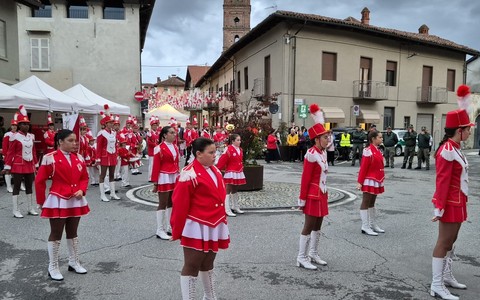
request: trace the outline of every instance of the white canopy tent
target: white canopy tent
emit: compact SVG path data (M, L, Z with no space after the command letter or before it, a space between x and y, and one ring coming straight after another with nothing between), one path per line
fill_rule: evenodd
M77 84L71 88L64 91L63 93L85 103L89 103L94 104L96 108L98 113L104 110L104 104L108 104L110 108L110 112L114 114L125 115L130 115L130 107L128 106L119 104L104 98L98 95L91 91L81 84Z
M36 96L11 87L7 85L0 82L0 108L18 109L19 106L23 104L27 110L48 110L48 99L45 97Z
M154 109L146 113L145 117L148 123L148 121L152 115L156 116L160 119L162 127L164 125L166 125L164 121L170 121L171 117L174 117L177 121L182 122L186 122L189 118L189 116L181 113L170 105L169 104L165 104L162 106Z
M44 82L34 75L28 78L12 86L12 87L21 91L35 95L43 98L47 98L46 108L47 110L64 112L73 111L79 111L79 112L95 114L98 112L95 106L96 104L83 102L67 95L57 90Z

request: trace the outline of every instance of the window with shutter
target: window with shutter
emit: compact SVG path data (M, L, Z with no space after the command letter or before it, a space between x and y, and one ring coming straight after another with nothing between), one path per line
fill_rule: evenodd
M322 55L322 80L325 80L336 81L337 71L337 55L338 54L334 53L323 52Z
M49 56L49 38L31 38L31 70L50 71Z
M450 91L455 91L455 70L449 69L447 71L447 90Z

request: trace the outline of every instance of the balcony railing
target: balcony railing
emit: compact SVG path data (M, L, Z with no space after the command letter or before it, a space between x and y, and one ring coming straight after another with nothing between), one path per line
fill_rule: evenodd
M358 80L353 82L353 99L370 99L375 100L388 99L388 84L389 83L385 82L366 80Z
M434 103L432 104L441 103L447 103L448 101L448 95L447 90L446 88L438 87L428 86L426 87L418 87L417 90L417 103Z
M203 108L204 110L208 110L212 111L213 110L217 110L219 109L219 105L218 102L208 102L203 104Z

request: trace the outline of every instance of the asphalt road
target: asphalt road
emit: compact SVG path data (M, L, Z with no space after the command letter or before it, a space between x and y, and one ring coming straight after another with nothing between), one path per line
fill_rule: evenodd
M437 232L437 224L431 222L432 208L430 201L434 189L435 171L400 170L400 158L396 158L398 168L386 170L386 192L378 198L379 223L387 232L375 238L360 234L359 199L331 206L329 216L325 218L320 245L320 256L329 263L315 272L295 267L299 236L304 218L297 210L252 210L241 216L228 219L232 242L228 250L219 252L216 261L217 293L219 299L430 299L428 290L431 279L431 255ZM11 212L11 199L4 186L0 190L0 299L181 299L179 273L183 263L183 254L178 242L161 241L155 237L155 207L130 201L125 195L126 189L119 189L122 200L100 203L98 188L90 189L88 195L91 213L82 219L79 230L81 261L89 274L79 275L67 271L67 256L66 241L62 241L60 266L65 278L64 282L53 282L47 278L48 257L45 243L49 233L48 221L37 217L27 216L23 219L13 219ZM473 150L468 157L470 164L470 185L469 220L463 224L457 243L457 255L459 259L453 266L457 280L468 285L468 290L450 290L464 299L480 299L480 259L479 191L480 157ZM354 188L358 167L351 167L348 163L329 168L328 186L361 196ZM297 163L265 164L265 180L270 182L299 183L302 165ZM145 184L145 173L138 176L132 176L132 186L137 187ZM202 291L199 281L197 299L201 299ZM24 213L27 207L23 203L20 207Z

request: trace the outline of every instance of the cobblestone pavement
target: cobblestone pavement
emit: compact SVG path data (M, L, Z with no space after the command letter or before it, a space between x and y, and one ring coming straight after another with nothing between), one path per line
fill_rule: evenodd
M240 206L244 209L265 209L292 208L296 207L299 193L299 184L295 183L273 182L265 181L264 184L263 189L259 191L239 192L240 196ZM146 201L156 205L158 202L158 198L156 193L151 193L152 185L148 185L137 189L133 192L133 196L138 199ZM332 188L328 188L329 198L329 203L350 199L351 196L343 191Z

